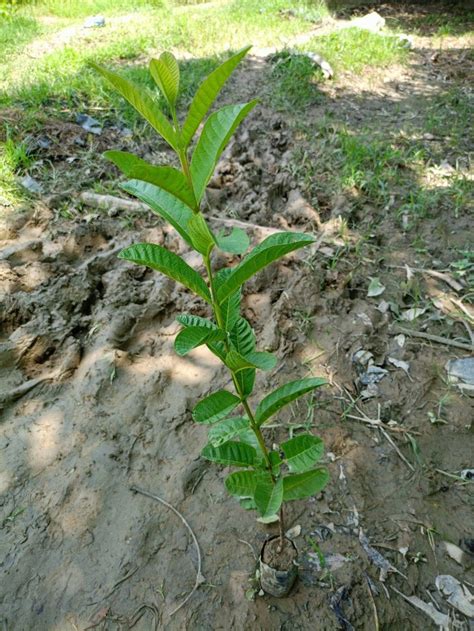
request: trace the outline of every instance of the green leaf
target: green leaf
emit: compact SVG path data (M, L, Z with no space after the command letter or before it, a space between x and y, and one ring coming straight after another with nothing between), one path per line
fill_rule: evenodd
M229 235L224 236L222 232L217 234L216 238L217 244L220 249L226 252L234 254L242 254L249 248L250 242L248 235L240 228L234 227Z
M240 312L241 292L239 288L237 291L232 294L220 304L221 313L223 318L223 327L227 331L231 331L234 327L240 317ZM230 274L232 270L229 268L223 268L216 273L215 280L215 285L217 290L223 283Z
M230 350L227 354L225 359L225 363L230 370L236 373L246 368L255 368L255 366L245 358L234 350Z
M156 244L140 243L126 248L119 253L119 258L128 260L138 264L141 264L161 272L174 280L179 282L207 301L211 303L211 297L208 289L204 281L199 274L186 263L182 258L170 251Z
M226 416L240 403L240 399L236 396L228 391L224 390L219 390L204 398L194 407L193 414L193 420L199 423L212 424L222 419Z
M225 339L226 333L219 329L214 329L206 327L188 327L180 331L176 337L174 343L174 348L178 355L183 356L195 348L208 342Z
M131 180L122 185L123 190L136 197L148 205L154 212L162 217L169 222L187 243L193 248L193 244L191 238L188 233L187 226L189 221L193 215L192 210L185 204L174 196L163 189L151 184L138 180Z
M150 71L153 78L160 89L172 110L174 110L179 90L179 67L176 59L172 53L165 52L161 54L159 59L152 59L150 63Z
M217 292L217 298L220 303L261 269L290 252L314 242L314 238L310 235L299 233L283 232L270 235L248 254L232 271Z
M244 356L247 355L255 350L255 335L249 322L244 317L239 317L239 318L228 336L235 351Z
M225 363L226 349L225 344L222 342L211 342L207 344L207 345L210 351L215 355L224 363Z
M217 423L210 428L208 434L208 439L210 444L215 447L219 446L235 437L237 437L243 432L247 431L249 427L249 420L245 417L239 417L222 420L221 422Z
M190 106L187 116L182 129L182 140L185 147L188 146L200 124L225 83L242 58L246 55L250 48L250 46L239 51L233 56L227 60L215 70L202 82L195 95Z
M283 500L283 481L281 478L275 483L269 473L266 472L258 474L257 478L257 482L254 493L254 500L261 516L265 518L277 514Z
M308 434L301 434L281 444L281 448L284 452L289 470L296 473L307 471L313 468L316 463L322 456L324 452L324 446L322 440L315 436Z
M234 326L229 335L229 339L233 349L243 356L247 355L255 350L255 336L251 326L245 318L239 316ZM243 396L247 397L251 394L255 381L256 372L255 368L242 369L236 374L236 378L242 392Z
M209 319L194 315L188 314L180 314L176 319L181 325L188 327L205 327L209 329L218 330L217 325Z
M231 331L235 326L240 316L241 292L238 290L232 294L225 300L220 305L224 323L224 327L227 331Z
M259 426L269 418L277 411L289 403L316 388L327 384L327 380L320 378L305 378L307 379L298 380L288 383L275 390L261 401L256 410L255 417Z
M198 316L187 314L182 314L176 318L183 326L190 327L205 327L216 331L220 330L215 323L205 318ZM226 351L225 344L220 341L213 341L210 339L205 342L210 351L212 352L224 362Z
M91 62L90 65L97 71L104 76L115 89L142 115L173 149L178 150L179 145L178 138L171 124L161 111L151 95L146 89L137 86L119 75Z
M329 472L325 469L317 469L311 471L290 475L283 478L283 501L302 499L316 495L325 487L329 480Z
M246 444L232 441L229 441L218 447L214 447L211 445L206 445L201 453L203 457L211 461L228 466L241 466L245 467L254 465L256 457L256 452L254 448Z
M264 465L263 454L259 443L254 431L251 429L247 429L246 431L242 431L238 437L240 441L247 444L252 446L256 451L260 458L259 462L254 463L254 466L259 467L260 465Z
M277 358L272 353L264 351L256 351L250 353L246 355L246 359L254 365L257 368L264 371L271 370L274 368L277 362Z
M270 515L266 517L259 517L257 518L257 522L265 524L269 524L274 523L279 521L279 516L275 514L274 515Z
M252 392L254 387L256 375L256 369L252 368L250 369L246 369L239 371L236 375L236 379L240 386L243 397L248 397Z
M228 476L225 481L225 485L229 493L240 498L253 498L257 480L256 475L254 471L237 471Z
M107 151L102 155L112 162L128 177L153 184L179 199L191 209L196 205L193 191L190 189L186 178L182 172L175 168L167 166L155 166L130 153L122 151Z
M225 363L230 370L236 373L247 368L258 368L262 370L269 370L275 366L276 362L276 358L271 353L263 352L254 352L250 353L245 357L234 350L230 350L225 357Z
M201 200L206 186L213 173L219 157L239 124L257 104L257 99L246 104L239 104L226 106L215 112L207 119L193 154L190 167L191 174L197 201Z
M188 231L193 243L194 248L200 253L205 256L209 255L216 243L215 239L208 226L202 214L198 213L192 216L188 223Z

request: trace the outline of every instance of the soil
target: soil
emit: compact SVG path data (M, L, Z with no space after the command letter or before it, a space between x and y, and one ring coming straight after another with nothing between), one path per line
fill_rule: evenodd
M406 310L417 305L406 295L407 267L449 270L457 249L468 249L468 210L455 214L443 205L420 225L416 235L425 239L426 252L417 251L412 233L401 231L395 207L378 207L351 194L331 196L316 183L310 192L294 166L293 150L303 147L297 118L262 105L237 133L214 177L209 199L214 214L270 227L313 231L321 238L311 254L302 251L267 269L245 287L244 314L256 329L260 347L277 352L279 368L259 376L254 403L269 389L306 374L326 376L331 383L310 401L286 410L267 435L274 443L288 438L288 427L306 425L325 440L331 482L317 498L289 503L286 524L302 526L298 543L301 580L287 600L258 596L253 580L259 548L277 526L259 524L226 493L223 482L228 472L199 458L207 430L191 422L191 409L202 396L229 383L227 375L213 356L201 348L182 359L172 351L178 313L208 314L202 301L159 275L117 259L117 251L132 242L151 241L170 247L198 268L199 264L175 234L150 213L118 216L80 207L75 194L97 182L107 183L117 175L101 160L90 162L99 144L138 151L154 160L166 151L155 142L113 144L119 131L106 129L99 139L87 137L83 154L73 140L68 163L66 136L83 136L79 126L49 120L53 146L37 150L38 160L55 165L47 196L6 214L1 226L0 443L2 606L5 630L54 631L96 629L284 630L389 629L412 631L432 628L430 620L391 589L450 609L434 587L437 574L449 574L472 584L473 558L465 542L473 539L472 484L459 478L461 470L473 467L473 399L446 385L446 362L469 352L400 333L393 310L381 307L381 300ZM389 131L420 115L418 97L436 89L436 67L429 60L436 44L427 36L416 41L410 66L320 88L325 98L303 113L308 124L326 114L356 130L371 120ZM428 310L423 318L405 326L454 339L466 339L466 327L451 306L470 291L460 278L461 295L442 279L414 272L420 298ZM244 100L268 80L268 60L251 58L224 98ZM131 490L131 486L146 489L173 504L186 518L200 543L205 581L177 613L170 615L195 585L197 556L193 542L180 520L162 504ZM386 370L374 398L362 398L364 369L353 357L360 350L372 353L374 364ZM367 298L369 278L379 276L386 288L381 298ZM457 561L447 552L446 542L465 549ZM455 74L443 80L457 86L466 79ZM446 138L438 146L453 161ZM458 628L467 629L467 621L458 613ZM323 564L310 542L316 543L325 559ZM408 373L388 359L409 364ZM75 193L62 197L65 182ZM357 243L368 233L361 256Z
M294 544L286 538L282 541L284 546L280 547L280 538L278 537L269 540L265 543L262 554L262 561L274 569L281 571L287 571L291 569L298 555Z

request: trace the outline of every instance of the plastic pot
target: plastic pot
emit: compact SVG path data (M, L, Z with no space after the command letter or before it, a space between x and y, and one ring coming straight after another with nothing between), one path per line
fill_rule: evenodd
M266 546L274 546L279 539L278 535L268 539L264 544L261 551L259 560L260 582L261 587L266 593L276 597L284 597L289 593L295 582L298 574L298 566L296 565L297 551L296 547L292 541L285 537L285 547L291 546L290 554L284 555L289 558L286 563L283 558L276 563L277 567L273 567L272 564L264 562Z

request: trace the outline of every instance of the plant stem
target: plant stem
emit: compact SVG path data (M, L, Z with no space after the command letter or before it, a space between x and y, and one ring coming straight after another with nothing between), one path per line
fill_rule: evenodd
M250 426L256 437L264 457L266 465L274 483L276 482L272 469L268 450L264 438L253 413L237 379L235 372L229 369L235 389L240 398L249 420ZM216 297L214 280L211 263L210 253L203 256L203 259L207 273L212 306L218 327L224 330L224 324L221 309ZM185 150L180 150L178 155L184 173L191 189L194 191L191 174L187 157ZM177 130L178 124L175 113L173 118ZM199 207L196 200L195 212L199 212ZM228 343L226 339L225 344L228 351Z
M265 459L267 466L271 474L271 462L269 456L268 450L265 443L262 433L256 422L255 417L249 405L247 400L244 398L240 388L240 385L235 377L235 374L231 371L235 387L242 401L243 406L246 412L250 422L251 428L256 436ZM272 478L274 479L273 473Z
M243 393L234 371L229 369L233 380L234 386L240 398L249 420L251 428L255 435L262 451L266 465L274 481L276 481L271 471L271 463L268 450L264 440L263 434L258 426L254 415L246 398ZM212 305L218 326L224 330L224 325L221 312L220 307L215 296L215 287L210 258L210 254L203 257L208 277L210 291L211 295ZM226 341L226 348L228 348L228 342Z
M280 553L283 549L284 541L284 534L285 530L284 523L284 519L283 502L280 507L279 514L279 544L278 549Z

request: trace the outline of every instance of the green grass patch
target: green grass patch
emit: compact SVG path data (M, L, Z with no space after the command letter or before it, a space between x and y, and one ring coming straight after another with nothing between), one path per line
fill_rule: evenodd
M262 0L257 8L252 0L233 0L213 7L158 8L151 10L144 5L126 21L109 21L105 28L85 31L79 28L77 36L72 42L36 60L15 56L5 66L5 75L0 96L0 106L18 105L31 111L46 107L61 109L104 106L118 107L127 113L129 121L134 114L124 105L119 106L121 99L107 90L102 79L88 68L88 61L92 60L111 67L115 67L146 85L151 85L144 69L150 57L170 48L192 55L196 62L183 64L186 96L222 53L230 48L235 50L251 42L257 45L268 45L307 29L311 21L324 14L324 9L317 3L311 6L302 1ZM289 4L296 14L289 18L286 14ZM49 0L45 5L51 9L55 0ZM139 59L139 63L123 63ZM37 12L44 5L38 3ZM94 11L99 6L95 2Z
M22 10L32 12L37 15L45 15L71 19L82 18L99 14L108 15L112 15L165 7L167 4L165 0L58 0L38 0L40 1L26 2Z
M335 72L350 71L358 74L368 67L386 67L395 63L403 63L407 58L409 50L395 37L373 33L366 30L355 28L346 28L327 35L316 37L310 40L301 49L317 53L330 63Z
M42 29L38 22L34 18L17 15L10 18L0 18L0 51L2 51L2 63L4 63L5 59L20 50L34 38L40 34Z
M472 94L466 87L460 86L455 86L447 90L434 95L426 101L424 125L425 131L436 136L440 135L447 139L451 147L455 149L464 146L468 149L471 141L471 135L469 132L472 126L472 112L474 104Z
M346 132L340 132L339 138L342 161L341 184L343 188L355 189L363 193L368 200L378 203L387 202L394 186L400 186L405 178L413 176L413 168L415 164L421 164L422 156L417 148L411 147L407 149L396 145L387 140L371 140L352 135Z
M413 33L419 35L434 35L439 37L454 36L460 36L474 30L474 11L464 11L462 15L449 15L446 11L429 13L425 15L416 14L416 9L412 15L405 15L401 18L393 17L388 17L387 22L388 26L400 31Z
M7 129L7 136L5 142L0 143L0 197L13 203L20 199L17 181L17 174L28 167L32 161L27 151L26 145L21 142L16 142Z
M276 54L272 59L272 67L270 79L271 89L269 95L269 105L278 110L300 110L316 102L322 97L318 89L318 84L321 80L322 76L320 69L315 67L314 63L306 56L295 54L286 51Z
M405 230L413 230L424 220L434 218L441 213L454 219L465 213L472 212L474 193L474 182L460 172L455 172L449 177L443 177L433 180L427 176L428 168L433 165L430 150L419 143L404 137L376 134L371 129L355 134L336 126L328 117L314 125L299 128L299 132L308 142L296 149L289 167L292 175L302 182L308 196L317 203L320 198L332 199L342 193L353 206L361 209L368 205L372 208L386 209L399 219Z

